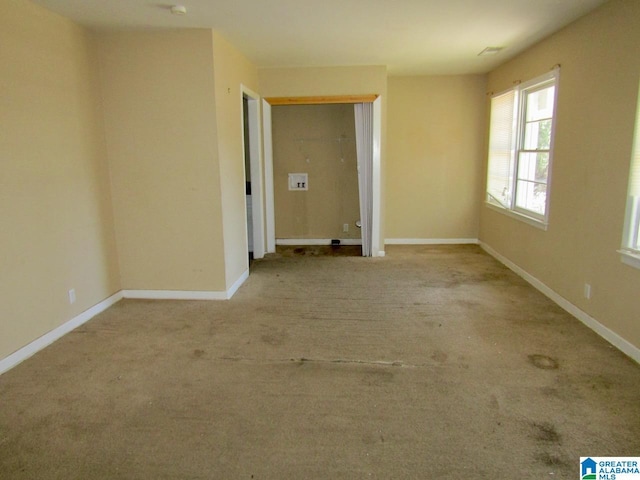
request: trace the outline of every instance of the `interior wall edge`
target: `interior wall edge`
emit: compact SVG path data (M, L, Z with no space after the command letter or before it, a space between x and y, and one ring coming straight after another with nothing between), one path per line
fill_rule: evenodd
M82 325L123 299L172 300L229 300L249 277L248 268L227 291L178 291L156 290L121 290L57 327L4 358L0 359L0 376L53 343L68 333Z
M249 268L247 268L238 278L231 286L227 291L226 294L227 295L226 299L231 299L233 296L247 279L248 279L249 275Z
M479 244L478 238L387 238L385 241L385 245L452 245Z
M8 356L0 360L0 375L11 369L26 360L65 335L86 322L124 298L122 289L116 293L76 316L21 348Z
M123 298L132 299L159 300L227 300L233 297L233 296L246 280L250 274L248 268L236 280L228 290L224 291L219 291L199 290L195 291L185 290L140 290L132 289L122 290Z
M224 291L198 291L176 290L132 290L122 290L123 298L130 299L161 300L227 300L227 293Z
M640 348L634 345L613 331L557 293L541 281L495 250L490 246L484 242L480 241L480 245L483 250L510 269L559 306L580 321L623 353L638 363L640 363Z

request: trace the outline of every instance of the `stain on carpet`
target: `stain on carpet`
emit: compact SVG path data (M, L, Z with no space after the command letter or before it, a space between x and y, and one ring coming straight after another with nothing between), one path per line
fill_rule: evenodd
M561 438L554 425L550 423L546 422L539 423L534 421L531 425L533 431L532 436L537 442L544 444L561 444Z
M559 364L557 360L551 357L544 355L537 354L533 354L528 356L529 362L534 366L541 369L550 370L557 369L559 368Z
M433 360L440 363L444 363L446 362L448 358L448 354L445 352L438 350L437 350L429 357Z
M535 457L537 461L549 467L558 469L559 468L565 469L569 469L575 465L568 460L561 457L555 454L545 452L536 455Z

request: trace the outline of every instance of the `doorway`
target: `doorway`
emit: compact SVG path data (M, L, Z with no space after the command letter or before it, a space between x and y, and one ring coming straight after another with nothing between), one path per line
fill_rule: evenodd
M360 217L358 187L358 172L356 154L356 137L353 105L336 103L316 105L285 105L272 107L272 128L274 160L274 192L276 239L278 253L286 245L353 245L361 243L361 232L356 226ZM297 185L297 177L303 177L301 185Z
M265 253L265 248L263 175L260 151L261 140L260 135L260 96L243 85L241 86L242 96L243 143L245 167L245 190L248 253L249 260L263 258Z
M370 139L372 156L371 167L371 185L369 202L371 206L371 223L370 227L371 237L371 257L384 256L383 242L381 238L381 132L382 117L381 110L382 101L379 95L365 95L361 96L311 97L292 97L269 98L263 99L263 114L265 169L265 191L266 237L267 252L276 252L275 229L275 210L274 191L272 129L271 106L282 105L305 105L339 103L346 103L350 104L365 103L371 104L372 110L371 135Z

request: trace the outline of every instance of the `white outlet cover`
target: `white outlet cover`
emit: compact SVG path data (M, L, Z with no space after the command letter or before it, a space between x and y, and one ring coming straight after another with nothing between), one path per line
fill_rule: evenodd
M291 191L308 191L308 173L288 173L288 189Z

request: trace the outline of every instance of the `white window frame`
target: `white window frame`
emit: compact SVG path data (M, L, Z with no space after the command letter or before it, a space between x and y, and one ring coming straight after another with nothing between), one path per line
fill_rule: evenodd
M509 95L513 96L513 114L510 131L497 132L509 138L509 175L505 198L499 199L489 191L492 162L492 139L495 132L490 127L490 133L487 172L487 179L485 205L490 208L536 227L546 230L548 225L554 145L555 133L557 121L557 110L560 72L559 68L555 68L550 72L535 78L492 96L492 100ZM548 170L546 182L546 194L544 215L516 205L518 182L519 152L548 152ZM524 150L526 109L525 103L528 94L548 87L554 84L554 101L550 137L550 145L548 150Z
M627 202L625 214L625 221L621 248L618 252L621 254L621 260L626 264L636 268L640 269L640 90L637 98L636 116L633 146L631 158L627 196Z

